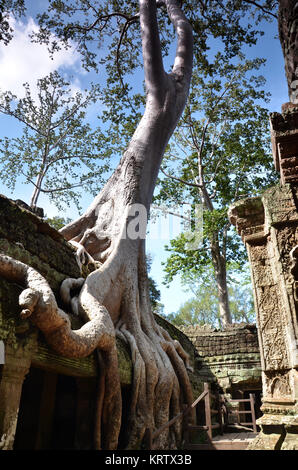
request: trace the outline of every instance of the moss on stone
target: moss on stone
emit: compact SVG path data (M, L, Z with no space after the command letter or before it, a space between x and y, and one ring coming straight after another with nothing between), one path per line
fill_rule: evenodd
M128 345L122 340L119 338L117 338L118 365L119 368L120 378L121 385L131 385L132 381L133 368L132 363L131 357Z
M237 201L230 206L230 210L232 210L236 209L237 211L237 215L240 217L244 217L253 213L257 213L263 210L261 197L253 197L251 198L247 198Z
M197 357L197 352L195 347L191 341L182 331L177 328L172 324L162 317L156 314L154 314L157 323L161 326L170 334L171 338L178 341L189 356L190 362L193 367L195 360L196 355Z
M0 196L0 206L1 222L0 231L0 252L12 257L36 269L48 282L59 302L59 291L62 281L67 277L77 278L82 276L76 261L75 249L65 241L62 235L33 213L19 206L7 198ZM32 363L39 367L66 374L81 376L96 376L98 372L94 353L87 358L77 359L65 358L57 354L48 347L41 333L33 326L29 320L22 320L19 315L20 309L18 299L23 287L0 278L0 339L17 350L22 343L22 347L31 348ZM129 346L117 337L117 344L120 379L122 386L128 386L132 384L133 368ZM184 349L189 354L191 366L195 365L196 350L193 344L181 331L161 317L156 316L157 321L170 335L174 339L178 340ZM189 373L194 392L194 396L198 396L202 391L202 381L195 372ZM72 329L77 329L81 327L83 321L70 314ZM86 277L97 266L89 266L84 269L83 276Z
M0 339L12 348L16 349L20 347L27 350L33 347L33 342L34 344L36 334L35 329L28 320L22 320L19 315L20 309L18 302L18 297L22 290L22 288L16 284L8 282L4 279L0 279Z
M66 242L60 233L51 227L41 219L27 210L20 207L5 197L1 196L0 201L1 227L0 225L0 239L8 241L9 245L13 245L17 255L17 247L29 253L33 259L38 258L40 264L47 264L50 268L70 277L80 277L80 271L76 261L75 254L73 247ZM1 251L5 252L5 248L1 246Z

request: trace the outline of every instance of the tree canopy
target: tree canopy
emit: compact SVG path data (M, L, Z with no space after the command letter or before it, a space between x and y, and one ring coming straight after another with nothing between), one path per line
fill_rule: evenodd
M191 292L193 296L182 304L178 310L167 315L167 319L177 326L188 326L203 325L207 324L217 328L222 328L222 322L219 308L218 289L214 278L214 274L211 267L206 266L204 270L204 275L201 275L194 271L186 275L182 275L182 283L187 290ZM228 278L228 288L231 317L233 323L237 323L242 322L251 323L256 321L250 277L247 264L242 270L241 275L236 278Z
M114 153L120 155L130 139L143 113L145 101L143 81L134 79L136 72L142 68L141 43L139 35L139 11L138 2L131 0L115 0L111 2L106 0L59 0L50 2L48 10L38 15L40 30L35 36L35 40L48 44L51 54L63 47L69 47L74 43L82 56L82 63L86 70L105 70L101 77L101 100L104 106L104 110L101 115L102 127L109 135L109 145ZM182 5L193 29L194 39L194 68L201 77L206 77L215 66L213 59L214 49L219 47L225 57L230 60L241 52L244 45L254 45L263 34L262 28L257 28L261 20L272 20L276 14L277 1L264 1L261 9L257 3L242 0L232 1L213 0L206 2L202 0L183 0ZM166 64L170 69L173 55L174 28L165 14L165 5L163 1L158 2L158 20L161 33L160 40L163 56L168 58Z
M65 204L69 206L70 202L76 203L77 208L81 207L82 194L87 191L95 196L103 184L104 176L109 168L108 154L103 150L105 138L98 129L92 129L90 124L86 122L86 112L92 103L96 102L98 98L98 90L96 86L92 87L90 91L72 93L69 83L56 72L37 81L37 97L33 96L28 84L24 84L25 92L25 97L18 100L10 91L0 94L0 111L23 124L23 134L14 138L5 138L0 140L0 176L3 183L13 190L18 180L23 177L23 183L33 185L33 190L30 204L32 208L36 207L41 192L47 194L52 202L61 210Z
M203 236L200 244L189 250L188 238L184 233L172 240L166 248L170 254L165 264L166 282L170 282L176 274L188 275L192 273L205 278L205 272L211 273L218 286L219 300L222 304L222 324L231 322L229 310L227 272L232 270L241 271L241 266L247 262L245 249L239 237L230 225L227 214L230 204L241 198L254 196L278 181L274 168L271 152L268 112L265 106L269 96L264 91L264 78L257 73L264 63L262 59L246 60L240 53L233 61L218 51L212 64L203 75L195 68L188 102L184 113L168 146L162 166L155 202L163 208L187 205L194 210L195 206L201 204L203 209Z
M0 0L0 40L6 45L9 43L13 36L13 28L11 22L12 13L14 17L23 15L25 11L25 0Z

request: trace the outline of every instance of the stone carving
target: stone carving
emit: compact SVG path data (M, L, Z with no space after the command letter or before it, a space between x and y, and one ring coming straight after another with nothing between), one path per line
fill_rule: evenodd
M263 229L255 218L246 217L246 226L243 220L243 214L247 209L240 204L245 205L246 201L242 201L234 205L229 211L234 216L232 221L240 233L248 251L251 269L257 319L262 367L263 397L263 404L261 409L264 414L258 421L262 431L249 449L265 449L298 448L297 421L297 385L297 333L298 265L298 238L297 187L293 183L293 178L291 184L277 185L267 190L259 200L263 207L259 207L260 216L264 214ZM298 120L296 128L293 123L293 119L285 115L279 121L280 127L275 125L275 138L276 150L286 152L285 147L276 145L281 142L287 121L293 124L293 129L287 133L298 132ZM277 167L282 168L280 159L282 155L278 154L276 162ZM237 217L238 212L240 217L241 227L240 232ZM254 208L258 208L258 203L254 202ZM283 174L282 183L287 175Z
M262 338L262 350L265 370L273 368L277 370L286 366L288 360L282 331L280 331L281 318L280 314L281 306L281 301L277 286L273 278L268 251L264 245L253 245L250 250L253 275L255 287L255 291L258 307L258 324Z

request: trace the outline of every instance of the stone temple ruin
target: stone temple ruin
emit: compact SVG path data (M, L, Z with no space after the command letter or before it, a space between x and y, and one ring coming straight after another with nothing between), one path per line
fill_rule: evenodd
M223 331L217 330L213 328L199 327L184 327L183 331L194 345L198 354L196 357L196 367L197 373L203 382L216 382L224 394L233 398L245 398L250 391L260 398L262 390L261 375L261 366L257 332L256 326L243 323L238 325L232 325Z
M40 449L93 449L94 416L96 412L96 391L98 384L98 366L95 353L84 359L72 359L58 355L47 345L41 332L34 327L29 320L20 319L18 297L23 288L0 277L0 339L4 345L5 361L1 366L0 395L0 448L5 450ZM261 367L256 328L252 325L239 325L226 331L186 329L185 334L161 317L156 316L157 321L168 331L173 338L178 340L190 357L193 372L189 371L194 397L201 395L204 383L210 383L213 390L218 391L232 398L246 398L249 392L255 393L257 398L256 407L257 417L260 408L261 380ZM33 267L45 276L57 296L60 284L65 277L79 277L80 273L76 260L74 248L65 241L61 234L52 228L36 215L4 197L0 197L1 224L0 229L0 251ZM128 344L117 338L119 369L122 390L124 419L126 403L129 399L133 371ZM80 328L79 318L71 316L72 328ZM125 436L120 436L120 446L125 447Z
M262 196L239 201L230 210L230 219L241 236L249 255L258 329L262 374L263 403L261 408L263 415L258 422L261 427L261 432L253 445L253 449L298 449L298 441L298 309L297 285L298 223L298 159L297 155L298 137L298 108L292 105L284 105L282 114L276 113L271 114L271 127L273 154L276 169L282 174L280 184L265 191Z
M96 413L96 401L99 371L95 352L86 358L76 359L67 358L57 354L49 348L43 336L31 322L20 318L20 308L18 304L18 297L23 288L0 277L0 343L5 348L0 367L0 449L6 450L39 449L94 449L94 417ZM80 277L80 271L76 260L75 249L54 229L37 216L4 197L0 197L1 224L0 229L0 251L35 268L46 278L57 297L61 283L67 277ZM123 420L129 399L133 371L129 345L117 337L118 362L123 401ZM202 383L195 371L195 348L187 337L163 319L158 318L162 325L171 329L171 334L177 338L188 353L194 370L190 375L194 396L198 396L202 390ZM78 317L71 316L72 329L80 328L82 321ZM120 435L120 448L125 448L125 436Z
M281 183L265 192L262 196L238 201L230 209L229 216L246 246L249 257L257 318L257 325L238 324L223 331L208 328L186 328L183 333L161 317L155 317L174 339L178 339L189 356L193 371L189 371L194 397L202 393L204 383L210 383L213 390L231 400L244 399L254 392L255 398L255 411L259 433L247 448L255 450L298 449L298 253L298 158L295 150L298 144L298 108L288 108L281 114L275 113L271 116L272 140L276 169L281 172ZM98 366L94 353L83 359L65 358L52 351L45 342L41 333L27 320L19 318L18 296L22 289L19 285L0 278L0 406L0 449L92 449L94 421L96 410L96 392L98 385ZM0 251L35 268L47 279L54 293L58 294L61 282L67 277L77 278L81 275L76 260L74 249L62 236L39 217L4 197L0 197ZM119 368L123 402L123 419L125 420L125 404L129 399L132 382L132 365L129 348L119 337L117 341ZM119 448L125 448L126 436L120 433ZM80 319L71 317L73 328L80 327Z

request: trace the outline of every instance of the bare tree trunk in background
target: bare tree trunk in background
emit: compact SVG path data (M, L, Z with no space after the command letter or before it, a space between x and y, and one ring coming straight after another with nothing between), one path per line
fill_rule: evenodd
M219 245L218 240L213 240L211 243L212 260L215 273L219 305L219 312L221 325L223 328L232 323L231 315L230 311L228 290L227 281L226 261L223 256L220 249Z
M218 296L220 323L223 328L232 323L232 320L230 310L228 290L227 279L227 272L225 252L226 251L225 244L225 236L221 248L217 233L214 233L210 239L210 247L213 267L215 275ZM199 187L201 199L205 208L210 211L214 211L214 207L204 180L202 161L200 157L198 161L200 189Z

